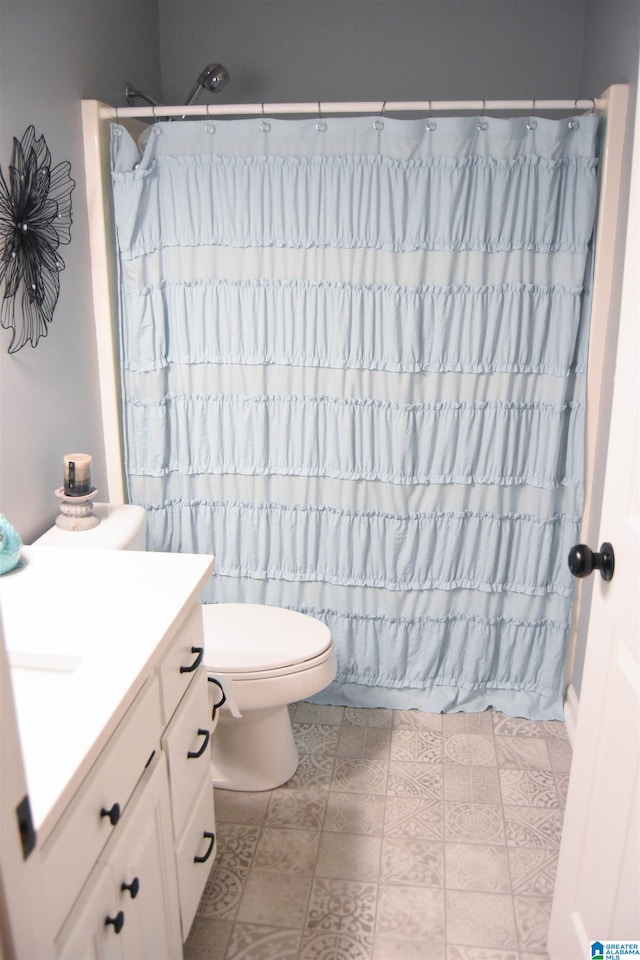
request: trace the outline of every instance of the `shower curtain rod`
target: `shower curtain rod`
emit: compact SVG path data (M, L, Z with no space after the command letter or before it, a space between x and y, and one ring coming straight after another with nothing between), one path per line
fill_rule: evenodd
M605 99L583 99L561 100L530 99L526 100L375 101L365 102L282 102L262 103L186 105L161 105L150 107L102 107L100 113L102 119L148 118L155 119L166 117L215 117L247 115L266 116L296 114L303 114L319 116L338 114L372 114L417 112L428 114L434 112L499 112L520 111L531 112L543 110L548 111L599 112L605 109Z

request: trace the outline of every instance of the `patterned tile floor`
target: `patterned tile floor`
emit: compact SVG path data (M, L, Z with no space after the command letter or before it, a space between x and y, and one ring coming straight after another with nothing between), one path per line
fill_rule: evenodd
M185 950L185 960L543 960L571 753L563 723L518 720L497 713L433 715L410 711L347 708L299 703L292 710L301 763L293 779L278 789L262 793L216 792L218 851Z

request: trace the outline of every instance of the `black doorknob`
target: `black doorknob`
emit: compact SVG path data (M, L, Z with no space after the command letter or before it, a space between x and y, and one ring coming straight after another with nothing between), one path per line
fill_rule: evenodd
M570 571L575 576L580 578L588 576L595 570L599 570L602 578L606 581L610 581L614 573L615 561L613 548L610 543L606 542L600 546L600 552L593 552L586 544L579 544L572 547L569 552L568 561Z

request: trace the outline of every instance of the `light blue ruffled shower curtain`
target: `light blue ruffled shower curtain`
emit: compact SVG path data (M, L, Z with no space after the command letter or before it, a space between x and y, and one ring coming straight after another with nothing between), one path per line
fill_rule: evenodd
M216 553L217 567L205 600L265 602L302 610L323 619L332 629L338 656L338 678L319 701L366 706L416 707L428 711L495 708L533 718L562 718L563 664L573 597L566 554L578 537L583 498L583 443L591 249L597 190L597 119L440 118L436 121L369 118L157 122L137 145L120 124L112 127L112 164L118 249L125 461L129 500L147 508L150 549Z

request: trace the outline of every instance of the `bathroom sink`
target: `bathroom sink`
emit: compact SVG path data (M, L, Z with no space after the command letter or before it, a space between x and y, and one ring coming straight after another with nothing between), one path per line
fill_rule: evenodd
M13 668L32 670L52 671L69 674L75 672L82 662L82 657L78 655L46 651L8 650L9 665Z

